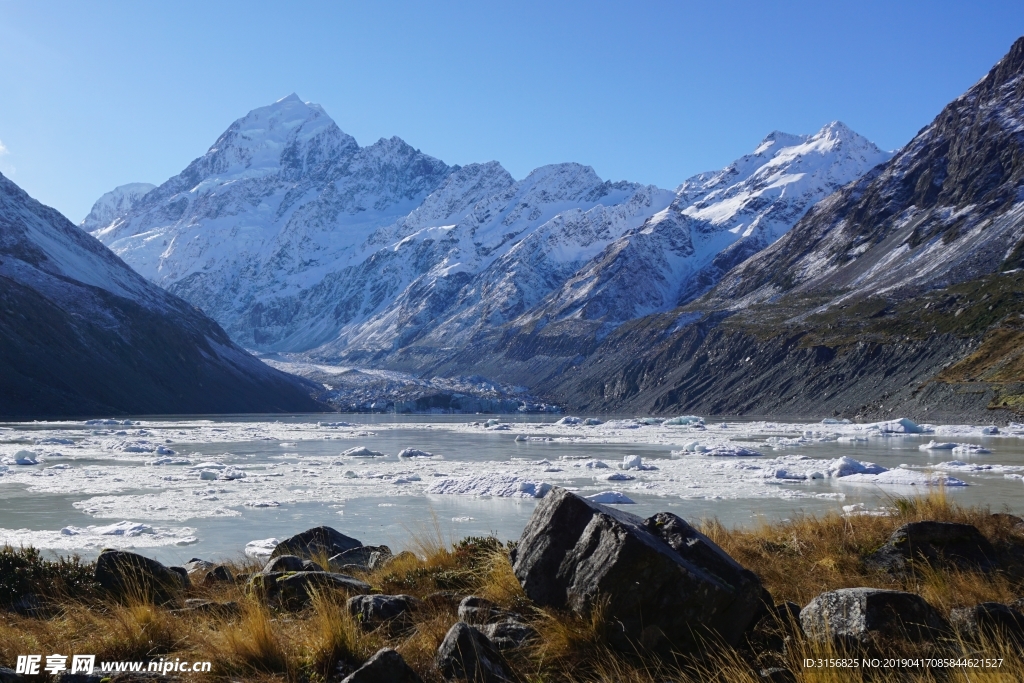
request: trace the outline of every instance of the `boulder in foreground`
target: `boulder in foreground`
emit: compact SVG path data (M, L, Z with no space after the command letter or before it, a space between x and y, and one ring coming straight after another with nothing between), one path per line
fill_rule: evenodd
M947 630L947 625L935 609L918 595L901 591L866 588L849 588L822 593L800 611L801 626L808 638L820 642L831 639L838 644L850 646L870 644L879 638L904 638L914 641L932 640Z
M604 618L622 629L620 634L611 634L619 646L630 647L630 642L656 649L693 650L701 639L711 637L736 645L757 614L763 599L763 588L757 576L737 563L709 539L676 515L661 513L646 519L588 501L562 488L555 488L538 505L513 553L513 568L528 597L537 604L587 613L607 599Z
M915 562L924 562L935 567L950 566L962 569L987 571L991 568L996 557L995 549L976 527L967 524L931 521L920 521L906 524L896 529L884 545L867 558L867 565L893 573L902 573L912 569Z
M150 600L160 603L172 602L187 585L181 575L157 561L131 552L107 549L100 553L95 566L95 580L109 593L119 599L133 599Z
M321 526L304 531L281 542L274 549L271 555L272 559L284 555L293 555L307 559L314 559L321 556L327 558L363 546L362 542L347 536L328 526Z
M422 683L422 680L395 650L386 648L380 650L369 659L356 671L344 679L341 683Z
M507 683L514 680L498 650L490 640L477 629L463 622L457 622L448 632L438 650L435 663L447 681L469 681L473 683Z

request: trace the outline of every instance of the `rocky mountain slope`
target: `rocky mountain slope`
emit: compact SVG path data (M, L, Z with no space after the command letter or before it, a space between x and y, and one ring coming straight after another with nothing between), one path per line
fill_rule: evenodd
M1007 419L1008 411L1024 409L1024 363L1021 359L1024 325L1024 45L1022 38L984 78L946 108L890 161L820 202L785 236L729 272L708 295L672 313L635 321L611 335L589 360L546 387L573 405L597 408L771 415L821 413L866 417L908 412L922 419L946 415L964 419Z
M4 321L0 328L0 417L43 417L110 414L201 413L303 411L324 409L309 396L316 387L267 366L234 344L221 328L198 310L139 276L112 252L54 210L37 202L0 174L0 308Z
M589 167L571 163L541 167L517 182L497 162L450 167L394 138L361 148L319 108L291 96L237 120L206 153L179 175L148 193L93 233L142 274L209 313L242 345L267 352L301 352L318 361L366 364L421 373L477 374L528 385L626 321L656 311L666 311L706 290L734 262L776 240L817 200L889 157L838 122L809 137L772 133L754 152L719 172L696 175L673 192L633 183L604 181ZM559 361L520 366L505 351L539 334L557 337L566 348Z

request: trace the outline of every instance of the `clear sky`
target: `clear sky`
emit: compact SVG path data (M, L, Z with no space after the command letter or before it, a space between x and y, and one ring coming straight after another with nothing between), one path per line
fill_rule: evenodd
M992 66L1024 31L1024 1L747 2L611 2L545 0L538 2L221 2L201 1L69 2L0 0L0 170L37 198L79 223L100 193L132 180L162 183L204 152L233 120L293 92L324 107L340 127L365 145L393 134L452 165L497 159L518 179L542 164L572 160L591 165L603 178L632 180L672 188L693 173L718 168L750 150L771 130L808 134L837 118L886 149L898 148Z

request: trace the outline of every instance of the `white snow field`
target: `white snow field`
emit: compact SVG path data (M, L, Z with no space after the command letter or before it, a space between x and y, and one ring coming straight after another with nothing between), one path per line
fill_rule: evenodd
M453 538L484 532L515 539L539 498L555 486L564 486L600 502L625 505L642 516L665 509L694 520L714 516L729 524L745 524L759 517L784 518L798 511L883 514L894 496L919 494L939 486L965 504L983 504L1020 512L1024 463L1024 426L918 425L906 419L871 424L750 422L707 423L699 419L589 419L585 416L512 417L353 415L329 423L321 415L278 420L226 419L160 419L9 423L0 429L0 542L89 555L104 547L141 548L168 561L186 561L192 556L261 556L269 541L326 523L365 542L403 546L411 536L437 527Z

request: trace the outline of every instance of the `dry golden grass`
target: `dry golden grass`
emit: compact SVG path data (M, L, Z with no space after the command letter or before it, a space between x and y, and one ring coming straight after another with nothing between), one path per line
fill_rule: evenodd
M186 596L240 603L237 616L201 614L182 616L140 599L122 605L56 591L51 597L63 607L47 618L27 618L0 611L0 665L12 666L19 653L97 654L99 660L143 660L163 657L214 662L214 671L195 680L337 682L380 648L393 646L428 683L441 682L432 661L443 638L456 619L458 597L474 593L521 614L540 635L530 644L506 655L518 680L531 683L550 682L653 683L667 681L750 683L760 680L759 669L772 666L786 667L802 682L835 683L842 681L1024 681L1024 662L1019 648L1008 641L954 639L937 645L892 644L892 655L1003 658L999 669L931 668L871 669L804 668L803 661L844 657L832 644L818 644L794 635L783 652L709 646L705 655L666 662L642 652L622 653L611 649L600 609L584 617L535 607L526 598L510 567L506 546L490 538L447 544L436 528L418 536L413 550L378 570L358 574L379 592L412 594L424 601L410 629L365 631L344 609L345 594L320 593L301 613L280 611L228 584L192 587ZM941 612L985 601L1008 602L1024 594L1024 566L1011 564L989 574L947 569L925 569L913 577L895 577L866 569L862 558L882 544L900 524L926 519L974 524L998 549L1014 545L1024 551L1024 536L1011 520L977 508L961 508L940 492L920 499L893 499L889 517L801 516L786 522L763 522L749 529L728 529L713 519L701 523L702 530L737 560L757 573L776 599L805 604L822 591L861 585L918 592ZM778 624L772 638L799 632L793 625ZM259 569L249 560L232 565L236 574Z

